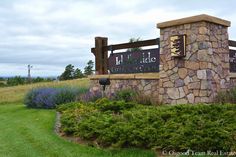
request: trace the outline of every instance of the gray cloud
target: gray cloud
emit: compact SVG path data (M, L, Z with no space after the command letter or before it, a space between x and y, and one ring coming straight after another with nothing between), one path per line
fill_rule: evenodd
M168 20L204 13L223 18L232 21L232 26L230 29L230 39L236 39L236 13L233 12L236 2L232 0L224 1L217 0L197 1L193 0L185 1L173 0L167 1L155 0L157 1L147 0L90 0L91 1L83 0L25 0L1 0L0 3L0 55L0 76L5 75L25 75L27 71L25 70L26 64L34 64L33 75L59 75L67 64L72 64L82 69L89 59L94 59L94 57L90 52L90 48L94 46L94 36L105 36L109 38L109 43L112 44L123 42L127 42L131 37L140 37L143 39L155 38L159 36L159 31L156 27L156 23Z

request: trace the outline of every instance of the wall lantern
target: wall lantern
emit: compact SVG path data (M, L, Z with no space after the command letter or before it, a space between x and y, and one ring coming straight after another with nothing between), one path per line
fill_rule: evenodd
M174 57L185 57L186 55L186 35L175 35L170 37L171 52L171 56Z
M101 78L99 79L99 83L102 87L103 85L103 90L102 95L103 93L102 97L104 97L104 95L105 89L107 85L110 85L110 79L108 78Z

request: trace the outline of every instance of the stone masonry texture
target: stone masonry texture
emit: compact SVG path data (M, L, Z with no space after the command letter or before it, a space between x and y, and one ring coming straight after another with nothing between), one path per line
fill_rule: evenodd
M198 22L160 29L160 65L159 98L163 103L174 104L197 103L205 103L212 102L217 92L228 88L230 83L229 72L229 61L228 36L227 27L209 22L202 22ZM181 35L183 34L187 35L186 46L186 57L182 58L172 58L170 52L170 37L174 35Z
M158 86L159 88L159 80L157 79L153 80L141 79L125 79L127 80L121 79L111 79L111 85L107 86L105 92L106 96L110 97L114 96L116 92L121 90L124 89L131 89L147 97L148 98L150 98L154 105L158 103L159 91ZM90 86L91 84L90 90L91 92L95 92L95 93L102 90L101 84L100 86L98 80L90 80Z

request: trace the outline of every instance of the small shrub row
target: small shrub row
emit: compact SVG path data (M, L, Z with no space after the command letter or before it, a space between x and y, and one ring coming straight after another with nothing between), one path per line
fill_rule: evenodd
M113 100L124 100L126 102L134 102L139 104L148 105L154 105L152 101L151 102L151 97L147 95L145 95L142 93L140 93L131 89L122 89L124 90L117 91L114 95ZM156 103L155 105L157 105Z
M88 91L87 92L80 95L79 100L83 102L94 102L99 99L102 98L102 93L103 92L99 91L94 92Z
M221 104L228 103L236 103L236 88L231 88L230 90L224 91L219 92L215 98L215 102L218 103L223 103Z
M124 100L125 102L134 101L136 96L138 95L138 93L131 89L122 89L124 90L117 91L114 96L114 100Z
M139 105L138 104L122 101L110 101L106 99L101 99L93 103L84 104L82 103L72 103L59 106L58 111L62 114L61 118L62 130L67 134L74 135L86 140L96 141L100 146L107 147L128 147L151 148L156 148L170 150L187 150L189 149L197 151L219 150L226 151L236 150L236 105L187 105L165 106L160 107Z
M58 105L71 102L76 101L77 97L81 94L86 92L87 90L88 89L80 88L82 89L66 87L61 87L63 88L40 88L34 89L27 93L27 94L24 101L26 106L32 108L41 108L50 109L54 108Z
M0 87L6 87L7 86L4 82L0 82Z

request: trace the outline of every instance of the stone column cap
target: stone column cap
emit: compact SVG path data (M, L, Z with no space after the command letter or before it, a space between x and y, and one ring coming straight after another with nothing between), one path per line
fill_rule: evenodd
M174 26L186 24L198 22L205 21L205 22L209 22L221 25L228 27L230 27L231 22L226 20L222 19L212 16L204 14L200 14L202 15L199 15L183 18L160 23L157 24L157 28L164 28Z

